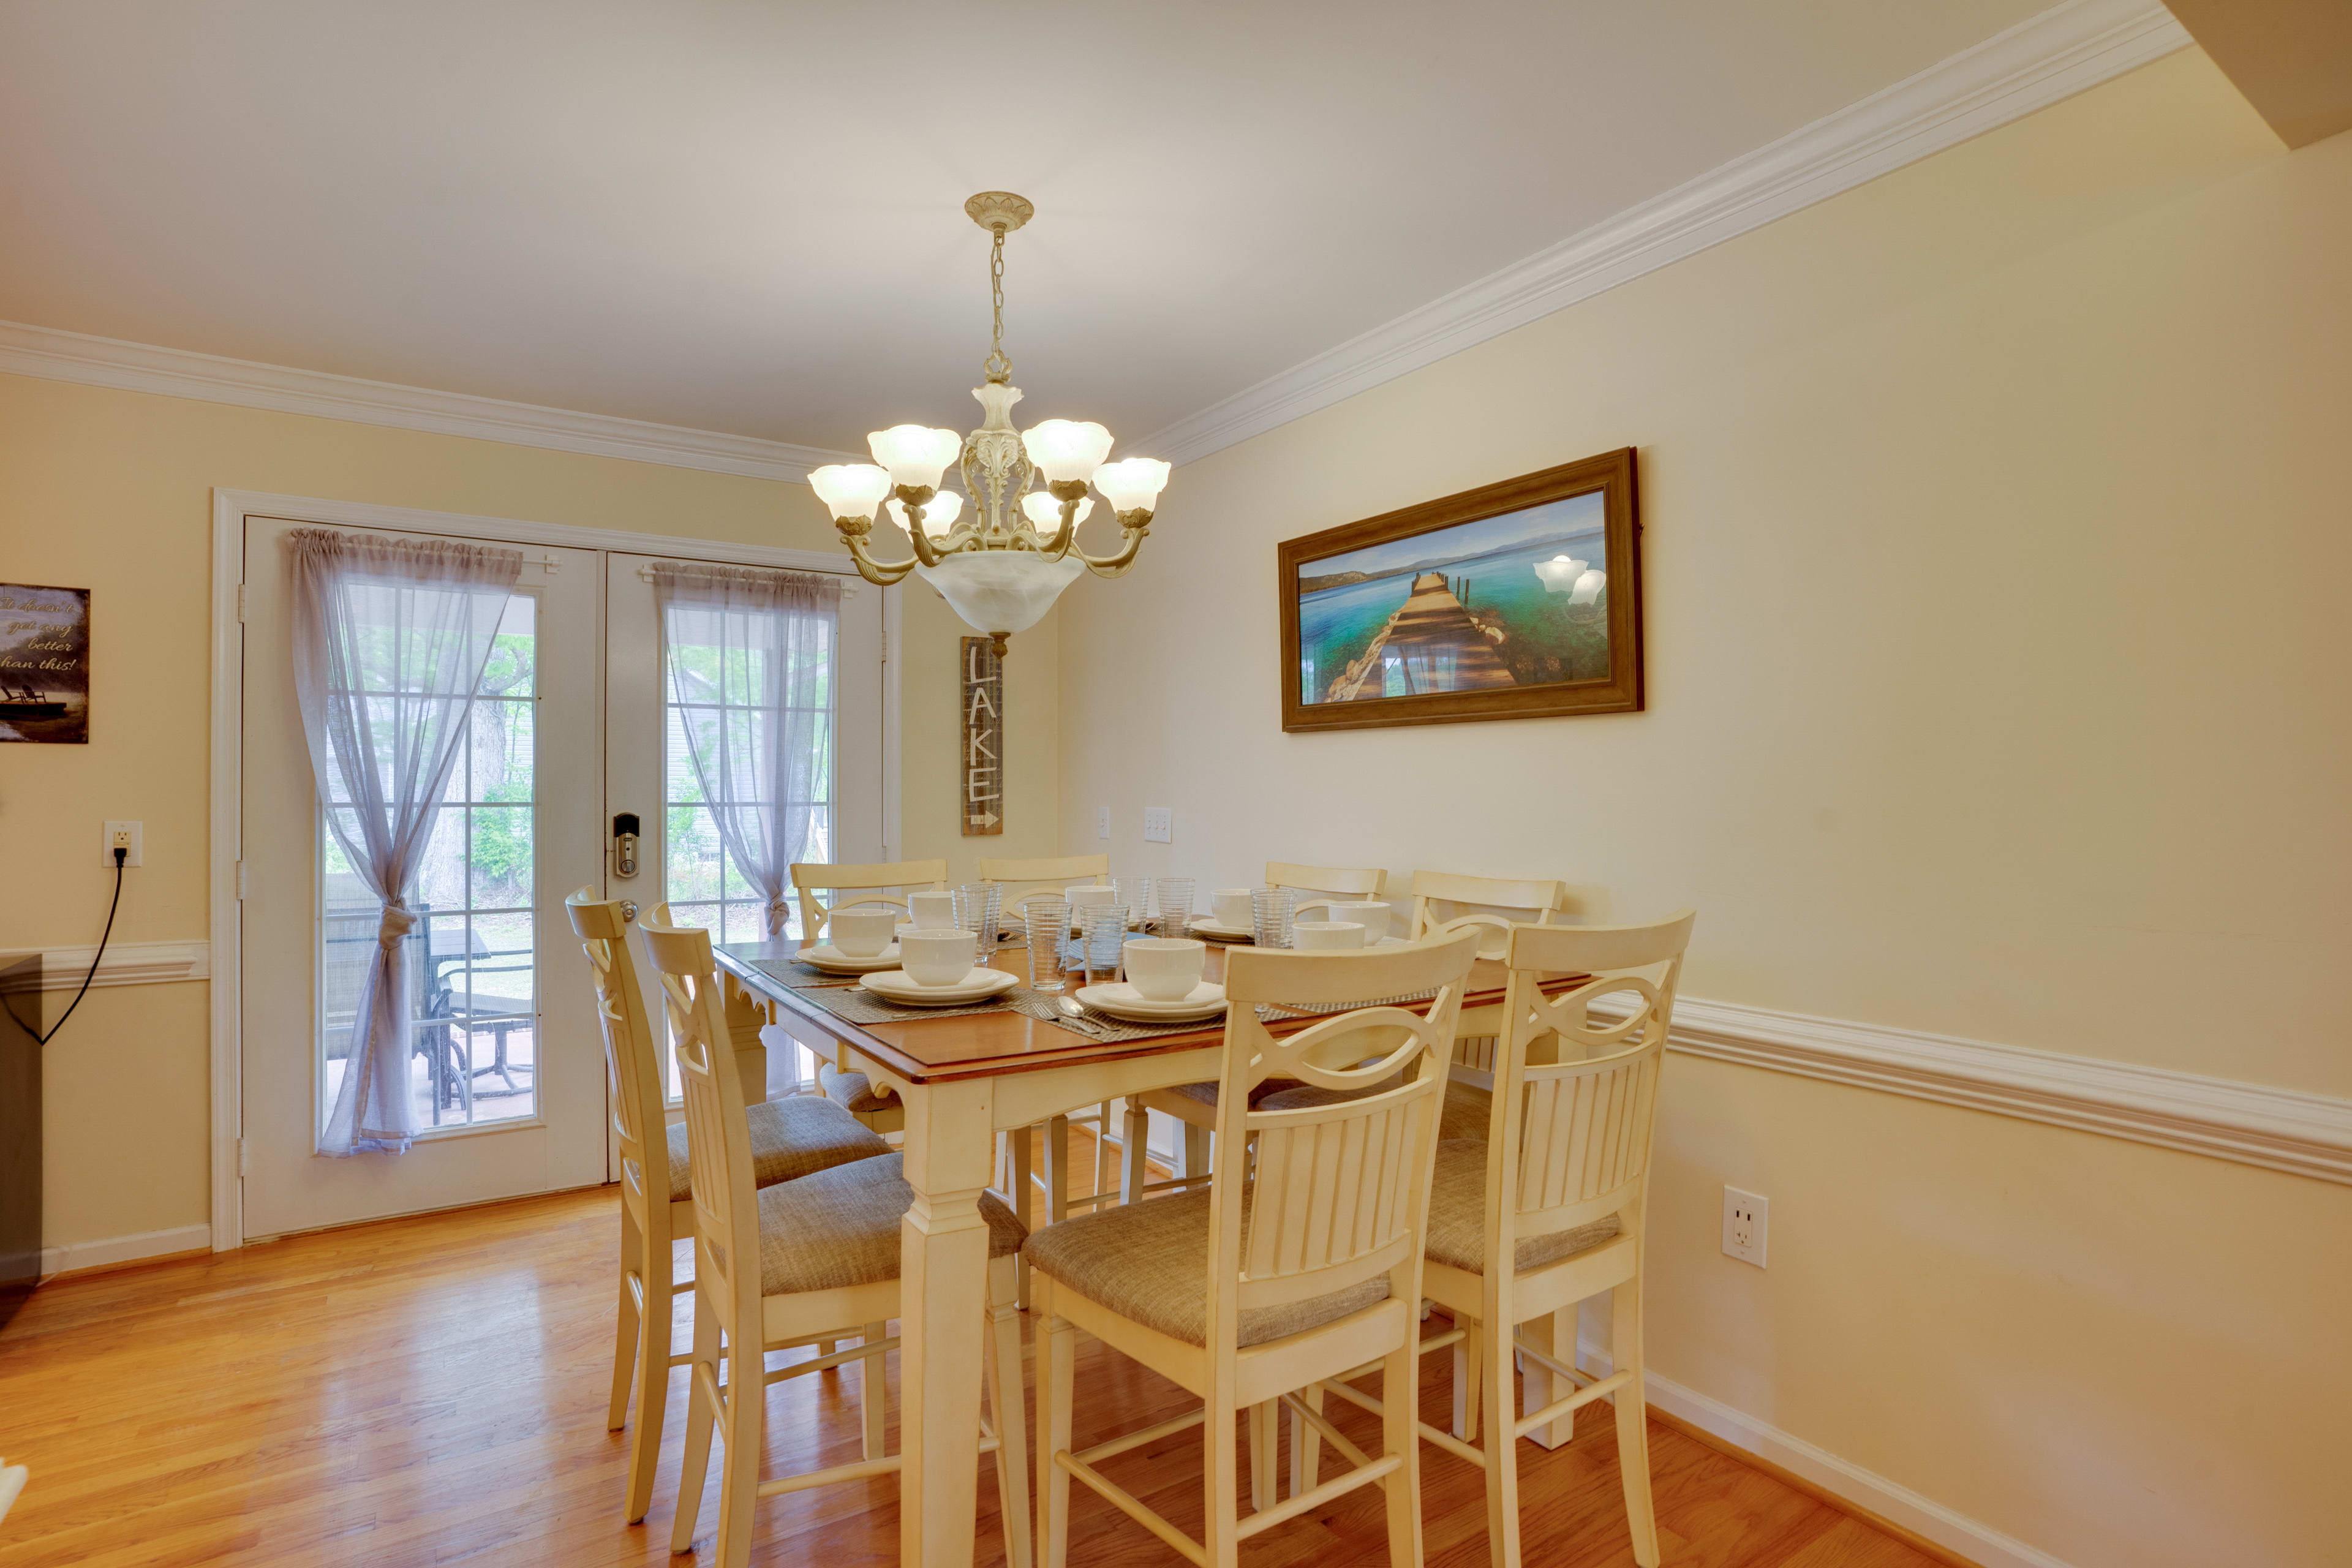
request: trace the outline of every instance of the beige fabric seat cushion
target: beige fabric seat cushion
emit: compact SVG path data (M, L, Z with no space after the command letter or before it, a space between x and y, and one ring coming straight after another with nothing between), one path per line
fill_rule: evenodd
M899 1278L901 1259L901 1221L914 1196L903 1175L903 1154L893 1152L879 1158L839 1166L759 1192L761 1289L763 1296L849 1288ZM1011 1209L992 1192L983 1192L979 1205L989 1230L991 1258L1017 1253L1027 1233Z
M1174 1086L1157 1091L1190 1099L1212 1108L1219 1105L1221 1085L1216 1079ZM1295 1079L1267 1079L1252 1090L1250 1098L1254 1107L1262 1105L1269 1096L1291 1088L1298 1087Z
M795 1096L747 1106L755 1185L764 1188L849 1163L890 1153L889 1144L835 1104L814 1097ZM667 1127L670 1201L685 1201L691 1192L687 1126L681 1122Z
M1439 1143L1425 1239L1427 1259L1472 1273L1484 1273L1486 1171L1489 1145L1484 1141L1461 1140ZM1519 1238L1515 1248L1517 1269L1523 1274L1612 1240L1621 1232L1618 1218L1612 1215L1589 1225L1544 1236Z
M817 1065L819 1085L827 1100L853 1113L869 1113L897 1107L899 1103L894 1092L887 1088L877 1089L865 1072L837 1070L831 1064L821 1062Z
M1045 1227L1031 1236L1023 1253L1032 1266L1060 1285L1146 1328L1200 1347L1206 1342L1210 1191L1202 1190L1093 1213ZM1282 1306L1246 1310L1240 1316L1239 1345L1250 1346L1297 1333L1384 1300L1391 1291L1385 1276L1341 1290Z
M1439 1131L1440 1142L1470 1139L1484 1140L1487 1135L1491 1111L1491 1094L1486 1090L1448 1080L1442 1106ZM1402 1077L1393 1077L1372 1088L1358 1090L1336 1090L1301 1084L1283 1089L1255 1102L1254 1109L1269 1111L1316 1107L1381 1092L1398 1087Z

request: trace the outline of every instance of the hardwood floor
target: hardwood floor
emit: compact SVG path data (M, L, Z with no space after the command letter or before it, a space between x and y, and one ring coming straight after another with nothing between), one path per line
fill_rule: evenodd
M325 1233L225 1254L51 1282L0 1336L0 1454L31 1467L31 1482L0 1531L0 1564L659 1564L667 1553L683 1422L672 1419L653 1512L639 1529L619 1521L625 1436L603 1429L613 1329L617 1203L611 1187ZM1932 1561L1872 1527L1665 1426L1653 1424L1652 1451L1664 1561L1680 1568L1927 1568ZM1630 1563L1611 1423L1589 1415L1565 1450L1520 1447L1526 1561L1549 1568ZM844 1568L897 1562L897 1481L887 1477L762 1503L753 1560ZM771 1391L770 1473L856 1458L856 1371L799 1378ZM1385 1563L1378 1489L1366 1489L1250 1543L1249 1563ZM1076 1438L1087 1444L1180 1411L1179 1390L1082 1337ZM1426 1559L1444 1568L1487 1562L1482 1484L1469 1466L1423 1447ZM1183 1433L1109 1462L1109 1472L1195 1534L1202 1511L1198 1433ZM1180 1562L1177 1556L1084 1489L1074 1489L1072 1568ZM1003 1561L992 1479L982 1475L978 1563ZM1423 1378L1424 1418L1442 1421L1447 1385L1444 1357L1430 1357ZM1346 1411L1342 1429L1368 1436L1370 1421Z

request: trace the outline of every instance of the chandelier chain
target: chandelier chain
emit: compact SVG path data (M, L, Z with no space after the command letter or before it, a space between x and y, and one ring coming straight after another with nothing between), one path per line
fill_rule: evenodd
M1009 383L1010 363L1002 347L1003 295L1003 256L1005 227L994 226L991 263L991 275L992 303L992 352L983 365L987 381L998 384Z

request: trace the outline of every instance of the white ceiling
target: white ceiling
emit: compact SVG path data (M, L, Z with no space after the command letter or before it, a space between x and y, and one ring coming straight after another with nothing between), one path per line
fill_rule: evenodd
M1112 5L929 0L902 5L639 4L611 0L407 0L396 5L295 0L0 0L0 319L376 380L842 449L901 418L967 427L988 331L987 238L960 211L971 191L1006 187L1034 198L1039 216L1008 243L1006 344L1027 398L1017 417L1089 416L1139 437L1953 55L2042 9L2045 0L1703 0Z

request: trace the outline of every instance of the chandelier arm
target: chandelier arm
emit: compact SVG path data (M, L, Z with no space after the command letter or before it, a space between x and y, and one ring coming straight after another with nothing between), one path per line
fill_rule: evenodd
M1098 576L1114 577L1123 574L1132 564L1148 532L1152 513L1144 508L1117 514L1123 531L1122 545L1116 552L1101 557L1093 556L1080 548L1076 552L1087 568Z
M934 487L902 486L896 488L897 498L905 510L908 532L917 559L925 567L937 567L943 554L931 542L923 525L925 506L938 494Z
M841 535L862 578L879 586L889 586L898 584L919 563L913 558L895 563L876 561L866 551L863 532L871 526L871 519L842 519L838 524ZM856 525L858 531L852 532L852 524Z

